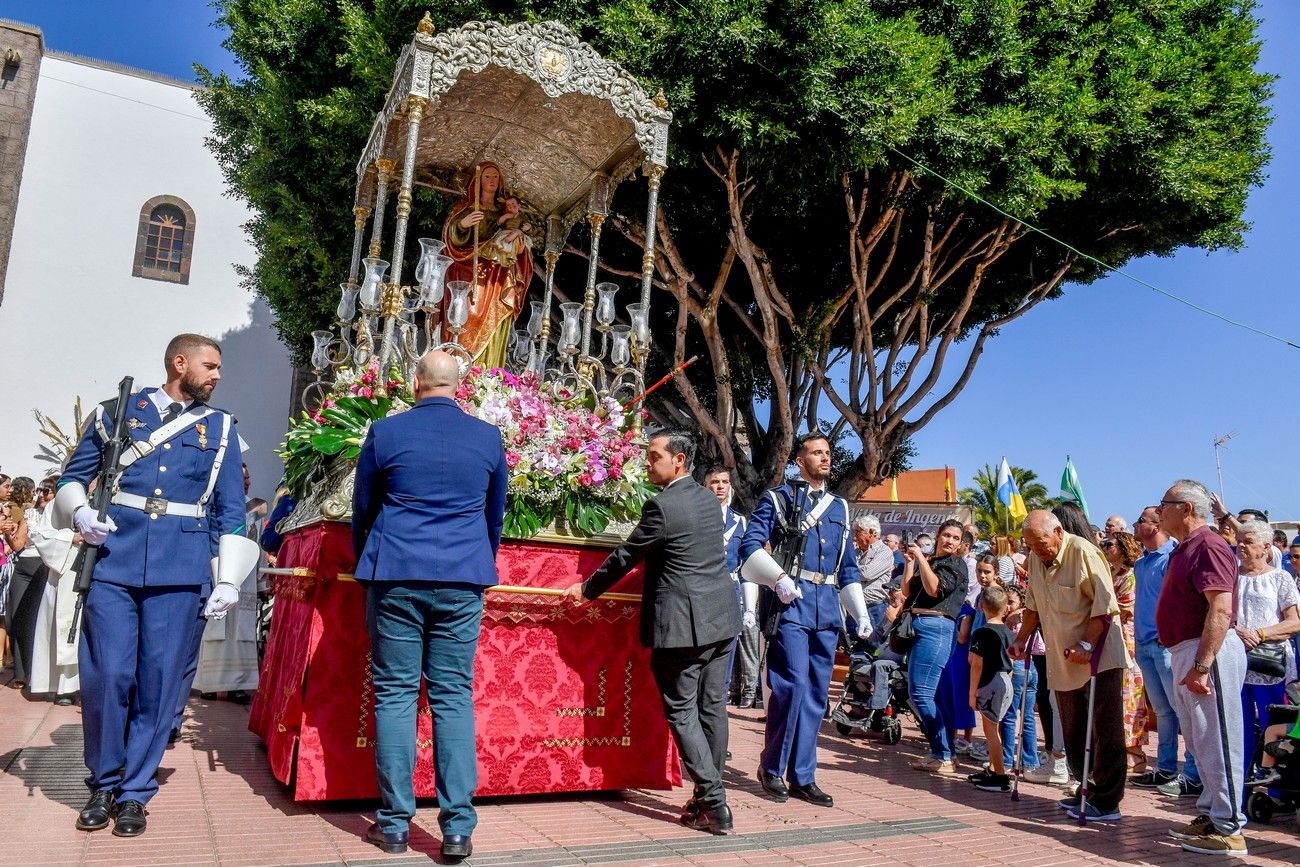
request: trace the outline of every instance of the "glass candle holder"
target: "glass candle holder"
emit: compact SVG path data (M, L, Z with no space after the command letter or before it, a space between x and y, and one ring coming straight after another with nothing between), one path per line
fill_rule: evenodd
M444 282L447 271L453 261L449 256L435 255L427 260L421 259L422 272L417 266L417 279L421 288L420 305L426 312L432 312L437 309L444 295Z
M542 302L538 301L530 301L531 313L526 329L529 337L536 339L540 336L542 328L543 314L543 309Z
M639 345L644 347L648 345L650 335L647 305L643 303L638 302L628 305L627 310L631 325L632 335Z
M310 333L313 340L313 349L311 355L311 363L315 372L319 374L330 366L330 345L335 338L333 332L326 330L315 330Z
M448 306L447 319L449 325L458 329L462 328L468 319L468 295L472 287L471 283L464 281L452 281L447 284L447 288L451 293L451 298Z
M362 260L365 267L365 273L363 282L359 290L358 300L363 311L369 314L376 312L379 308L384 278L390 265L388 261L376 258L366 258Z
M578 345L581 333L581 316L583 305L579 302L564 302L559 305L562 313L562 323L559 344L561 350L574 350Z
M631 326L619 324L611 327L611 353L610 360L617 369L627 367L631 357L630 352Z
M616 319L615 297L619 288L616 283L608 282L597 283L595 288L597 297L594 315L596 322L603 327L609 327Z
M340 300L336 310L337 321L344 324L350 324L355 317L358 293L358 288L348 283L340 283Z

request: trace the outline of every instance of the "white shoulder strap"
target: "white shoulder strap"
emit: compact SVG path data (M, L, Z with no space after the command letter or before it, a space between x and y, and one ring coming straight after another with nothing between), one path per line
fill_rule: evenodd
M801 528L803 532L807 532L814 528L828 509L833 501L840 499L827 492L822 496L817 504L805 518Z
M214 490L223 461L227 451L232 424L230 416L221 413L223 425L222 433L206 489L198 503L201 507L206 505Z
M734 520L729 528L726 528L723 535L724 547L730 543L737 531L741 526L741 520L738 516L733 514Z
M185 429L218 411L211 407L196 404L180 414L177 418L153 431L147 439L133 441L124 450L118 466L124 470L138 460L149 455L161 444L171 439Z

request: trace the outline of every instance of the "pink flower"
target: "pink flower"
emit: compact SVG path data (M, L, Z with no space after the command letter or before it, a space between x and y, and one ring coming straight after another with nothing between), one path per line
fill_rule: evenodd
M593 479L592 475L588 473L584 473L579 476L578 480L581 485L585 487L593 487Z
M335 401L331 398L325 398L322 402L321 409L325 409L332 408L336 405Z
M375 392L373 388L367 386L361 389L361 395L369 399L373 399Z
M522 458L518 453L511 451L506 451L506 460L508 468L513 469L519 464Z

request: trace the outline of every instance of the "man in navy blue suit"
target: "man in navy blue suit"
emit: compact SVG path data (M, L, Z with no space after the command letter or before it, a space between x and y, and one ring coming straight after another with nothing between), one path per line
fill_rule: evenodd
M476 755L473 707L473 670L485 588L499 583L495 563L503 525L508 476L500 430L463 412L454 399L460 377L456 358L434 350L421 357L413 384L417 404L407 412L374 423L358 457L353 504L353 546L358 559L355 576L368 587L367 621L372 643L372 680L375 698L377 779L382 805L365 838L390 854L407 851L409 822L417 809L412 780L416 754L416 707L422 674L426 681L433 720L436 785L444 860L459 861L471 855L476 816L471 800L476 786Z
M86 598L79 655L86 783L92 794L76 823L78 829L95 832L115 820L113 834L130 838L146 831L145 806L160 787L155 777L168 740L195 623L201 615L220 619L238 600L240 586L256 562L257 546L242 535L245 510L238 436L233 416L206 403L220 378L222 358L219 344L198 334L181 334L171 340L164 355L168 378L162 388L146 388L128 398L124 431L110 431L116 399L97 406L68 462L53 505L52 520L57 528L75 528L88 543L99 547L98 561ZM125 438L120 475L103 522L86 496L111 437Z

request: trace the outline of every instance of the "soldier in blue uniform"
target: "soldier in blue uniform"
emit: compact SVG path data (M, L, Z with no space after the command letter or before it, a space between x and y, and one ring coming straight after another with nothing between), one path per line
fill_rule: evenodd
M238 601L238 588L257 559L242 531L244 503L237 434L232 416L206 403L220 377L221 352L214 340L186 333L170 341L164 358L168 377L162 389L146 388L130 396L123 432L112 432L112 406L97 407L63 473L51 516L57 527L74 527L89 544L100 546L99 558L85 601L79 656L86 781L92 795L75 823L80 830L100 830L115 818L114 835L135 837L146 830L145 806L159 788L155 776L166 747L194 621L201 611L219 618ZM87 491L100 468L102 451L115 433L129 437L120 464L122 470L103 523L87 501Z
M768 634L767 675L771 692L758 777L767 793L781 803L791 795L819 806L832 807L833 799L815 784L816 738L825 713L837 637L843 626L841 603L858 624L862 638L869 633L859 574L850 542L850 520L847 502L825 490L830 470L830 444L824 436L813 433L801 439L796 458L802 480L807 483L806 502L795 501L795 488L788 483L765 493L755 509L740 546L745 581L771 588L782 604L776 634ZM804 557L796 574L787 574L765 548L773 538L780 514L792 514L792 502L803 515ZM746 592L746 621L750 621L758 592Z
M705 472L704 485L718 498L722 511L724 527L723 541L727 569L735 588L738 608L743 612L744 602L739 571L740 565L740 547L747 525L747 519L732 507L733 493L729 470L724 466L716 466ZM725 685L726 692L730 694L737 649L743 633L732 642L727 669Z

